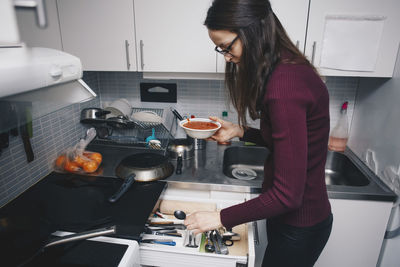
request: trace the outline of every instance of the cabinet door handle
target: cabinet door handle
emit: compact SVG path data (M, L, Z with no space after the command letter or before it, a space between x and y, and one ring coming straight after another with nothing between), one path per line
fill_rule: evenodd
M312 52L311 63L314 64L315 56L316 47L316 43L314 40L312 47Z
M254 243L255 245L259 245L259 237L258 228L257 221L254 221L253 223L254 239Z
M130 65L131 67L130 61L129 48L129 44L128 40L125 40L125 44L126 56L127 65L127 69L130 70Z
M144 44L143 40L140 40L140 53L141 65L141 69L144 70L144 52L143 50Z

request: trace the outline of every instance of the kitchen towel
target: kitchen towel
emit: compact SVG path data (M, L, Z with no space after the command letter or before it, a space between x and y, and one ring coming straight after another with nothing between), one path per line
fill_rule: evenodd
M322 45L321 58L320 66L324 68L353 71L374 71L379 50L380 42L384 25L385 17L381 16L366 16L328 15L325 19L325 27Z

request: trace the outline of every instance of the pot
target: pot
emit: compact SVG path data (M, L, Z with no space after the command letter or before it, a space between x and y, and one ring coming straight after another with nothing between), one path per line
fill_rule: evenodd
M101 139L105 139L109 138L112 134L113 133L113 129L109 127L104 126L100 126L95 128L96 130L97 136Z
M118 116L116 117L111 117L106 119L106 121L107 125L112 126L110 127L121 129L128 128L130 123L124 116Z
M172 164L168 161L168 157L164 156L160 154L152 153L137 153L129 156L123 159L119 164L116 169L116 175L121 178L125 180L119 189L114 195L109 198L109 201L113 203L117 201L131 186L135 182L149 182L158 180L166 178L172 174L174 168Z
M188 159L192 158L194 155L194 148L192 140L186 139L187 138L183 139L176 139L172 140L168 146L168 151L170 158L175 159L177 159L177 163L176 174L181 174L182 172L182 161Z
M107 114L111 113L110 111L104 110L100 108L85 108L81 111L81 115L80 122L83 123L93 123L104 122L105 119Z

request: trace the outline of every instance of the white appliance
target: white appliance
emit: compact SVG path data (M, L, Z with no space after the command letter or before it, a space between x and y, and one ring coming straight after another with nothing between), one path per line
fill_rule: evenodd
M98 236L100 237L95 237L87 240L93 241L109 243L114 244L126 245L127 247L121 258L119 262L118 267L139 267L140 265L140 251L138 242L133 240L117 238L105 236ZM64 236L72 234L74 233L69 232L61 231L57 231L52 234L55 236Z
M0 0L0 97L5 97L33 91L40 88L48 88L73 81L70 85L77 89L77 79L82 90L92 98L97 95L83 82L78 80L82 77L82 65L80 59L74 56L61 51L47 48L30 48L20 41L14 6L32 7L36 8L39 27L44 27L46 23L43 0ZM77 102L88 100L86 97ZM65 94L59 96L64 98Z
M0 97L8 96L25 92L40 88L80 79L82 76L82 66L79 58L57 50L46 48L10 47L12 48L0 48Z

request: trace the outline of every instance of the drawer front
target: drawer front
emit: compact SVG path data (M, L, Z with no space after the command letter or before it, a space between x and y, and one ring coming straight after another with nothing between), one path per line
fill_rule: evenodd
M255 237L258 231L255 231L253 221L245 225L237 226L245 236L241 236L241 243L247 241L243 251L237 252L237 247L228 247L232 253L225 255L201 252L196 249L184 248L182 246L171 247L163 245L153 244L141 244L140 249L140 257L141 265L146 266L197 266L201 267L208 266L218 266L225 267L230 266L234 267L239 266L255 266ZM161 194L159 203L171 201L179 201L183 203L215 204L217 210L240 203L251 198L250 194L244 193L213 191L204 191L184 189L176 189L170 186ZM213 205L204 205L205 208ZM164 207L162 203L160 207Z

